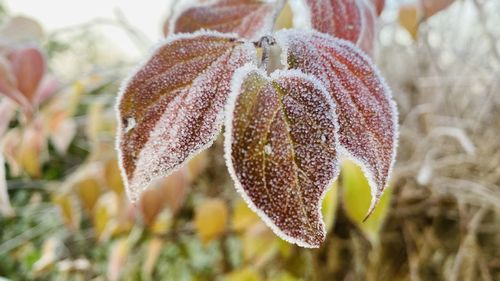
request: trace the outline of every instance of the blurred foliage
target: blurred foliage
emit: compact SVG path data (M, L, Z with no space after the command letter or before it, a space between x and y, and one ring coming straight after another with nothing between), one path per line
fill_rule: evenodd
M500 61L491 49L476 50L462 65L464 51L442 39L441 45L432 45L439 31L430 28L444 24L431 18L412 29L391 23L381 29L385 39L395 33L411 39L402 43L395 39L388 45L381 44L380 63L395 91L401 114L402 132L398 164L393 181L373 215L365 223L361 222L369 205L369 188L359 168L350 162L344 162L340 179L326 194L322 209L328 231L327 242L318 250L298 248L277 238L247 206L234 189L224 166L221 139L211 148L190 161L183 169L151 186L136 205L131 205L126 198L114 150L115 115L113 105L120 80L130 70L122 60L102 59L108 55L100 45L102 38L86 28L39 34L28 28L22 42L0 40L3 54L28 42L44 52L48 67L45 74L54 76L60 81L56 91L29 113L2 96L0 110L0 142L5 161L7 188L10 206L0 210L0 280L132 280L209 280L248 281L344 280L500 280L499 201L499 142L499 94ZM465 87L445 83L456 76L474 79L467 89L481 101L471 102L458 95ZM453 124L468 134L435 130L458 120L471 120ZM500 8L499 2L492 1L480 11L499 23L488 11ZM464 135L469 136L476 149L473 156L462 152L468 147ZM0 22L5 26L13 18L0 6ZM484 28L498 33L481 36L485 42L500 35L487 21ZM477 48L496 48L497 42L481 44ZM469 69L467 73L447 73L451 69ZM8 116L5 132L1 132L4 116ZM483 1L462 1L481 6ZM7 202L0 192L0 204ZM481 88L488 81L489 88ZM411 24L420 20L409 19Z

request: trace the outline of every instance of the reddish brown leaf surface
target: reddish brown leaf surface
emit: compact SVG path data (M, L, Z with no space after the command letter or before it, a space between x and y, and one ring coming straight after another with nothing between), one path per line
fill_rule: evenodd
M192 34L175 35L169 38L160 46L140 69L124 84L118 102L118 150L120 154L121 165L127 184L127 192L132 201L136 201L141 191L157 178L166 176L196 153L210 145L220 130L223 120L223 110L229 94L231 77L236 69L255 58L255 50L252 45L240 42L229 35L213 32L202 31Z
M46 63L42 53L36 48L22 48L24 49L15 50L10 53L8 57L11 63L12 69L17 79L17 89L30 101L34 101L35 95L45 73Z
M383 10L385 6L385 0L371 0L375 8L377 16L379 16Z
M338 174L337 145L337 123L334 104L323 85L316 79L297 70L277 71L268 78L266 73L252 66L238 70L233 82L233 89L229 103L226 124L225 149L227 164L238 190L250 206L273 230L280 237L288 241L304 247L319 247L325 236L325 231L321 213L321 202L326 191Z
M21 47L23 48L12 49L7 51L6 58L0 56L0 93L10 98L22 107L26 113L32 113L34 108L54 94L58 87L58 82L52 77L46 75L46 61L44 56L38 48L34 47Z
M454 3L454 0L420 0L423 11L423 18L428 18L441 11L444 10Z
M290 2L294 15L294 27L311 28L352 42L356 44L369 54L371 55L373 46L373 41L375 30L375 26L376 14L374 4L366 0L299 0Z
M175 12L168 23L168 34L187 32L193 32L202 29L208 29L223 32L236 33L244 38L255 40L272 31L275 19L281 7L277 2L257 0L233 0L199 1L180 1L176 7Z
M280 31L276 35L277 42L282 47L283 55L283 64L292 69L299 69L304 72L315 76L323 81L337 105L337 112L339 120L340 144L345 155L352 158L361 166L370 183L372 191L372 205L369 212L373 210L387 183L393 165L397 143L397 111L391 96L391 92L371 60L350 43L344 40L340 40L324 34L313 32Z

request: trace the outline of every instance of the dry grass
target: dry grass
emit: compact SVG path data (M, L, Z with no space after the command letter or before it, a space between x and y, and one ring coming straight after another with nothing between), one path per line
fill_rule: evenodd
M500 280L500 169L500 29L500 1L458 1L449 9L421 23L418 41L412 41L402 29L391 22L382 27L378 62L393 89L400 111L401 132L399 154L395 176L395 194L392 209L381 236L381 241L368 252L369 248L356 246L357 236L354 231L348 234L350 262L349 270L330 272L338 280ZM336 237L342 232L337 224ZM355 249L361 249L362 254L357 254Z

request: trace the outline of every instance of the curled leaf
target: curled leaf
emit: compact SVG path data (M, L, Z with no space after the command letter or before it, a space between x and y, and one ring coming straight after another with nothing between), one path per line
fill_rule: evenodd
M279 31L276 36L276 40L282 48L282 63L292 69L299 69L304 72L318 77L325 85L336 104L339 124L339 137L343 155L353 159L356 163L360 165L370 184L372 201L368 214L373 211L389 179L396 153L397 139L397 110L391 96L391 92L377 69L366 55L349 42L316 32Z
M172 17L169 21L168 34L184 32L193 32L202 29L206 29L215 30L221 32L237 33L241 37L249 39L258 39L262 36L272 31L275 19L280 9L281 4L273 1L251 0L239 0L193 1L189 0L178 3Z
M327 91L317 79L295 70L273 72L270 79L263 71L249 65L238 71L233 80L232 93L227 110L225 145L225 154L228 167L237 189L249 205L279 237L285 240L303 247L318 247L325 238L325 230L321 212L321 202L327 189L338 175L337 144L337 121L335 115L335 106Z
M224 114L223 110L229 95L231 78L235 70L246 63L253 61L255 57L255 49L252 44L239 42L235 36L207 31L202 31L192 34L183 34L171 36L159 47L142 67L127 80L122 89L118 102L118 147L121 167L126 179L127 192L131 201L136 201L141 193L154 179L166 176L195 154L209 146L213 141L221 128Z
M294 14L294 27L308 29L312 28L316 30L354 43L360 47L370 55L372 52L375 29L376 10L373 4L367 0L297 0L290 2L291 7Z

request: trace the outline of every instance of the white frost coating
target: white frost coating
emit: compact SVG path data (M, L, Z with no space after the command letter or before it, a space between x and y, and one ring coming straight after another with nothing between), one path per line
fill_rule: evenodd
M385 97L391 109L392 117L392 121L394 126L393 139L393 147L391 163L388 172L386 183L387 187L392 176L393 169L396 159L397 151L399 140L399 122L398 124L399 114L396 103L393 99L392 92L378 68L372 61L372 59L362 50L358 48L352 43L346 40L340 39L333 39L338 41L339 45L345 45L357 50L359 55L367 62L382 86ZM367 179L371 189L372 198L370 207L364 220L368 218L374 210L381 197L382 193L377 187L372 174L369 170L368 166L359 159L354 159L353 155L346 154L346 156L351 158L356 163L360 166Z
M392 97L392 92L378 69L373 63L370 57L362 50L357 47L352 43L343 39L335 38L330 35L318 32L314 30L307 31L287 30L281 30L275 33L275 37L277 44L282 48L281 59L281 63L288 68L290 67L287 58L289 51L290 42L297 40L303 42L314 40L321 40L325 42L345 48L355 50L360 57L365 61L378 80L382 87L382 92L391 110L392 122L394 126L392 154L386 182L386 186L391 178L397 151L399 135L398 112L396 104ZM353 156L345 147L341 146L340 152L345 156L360 166L367 179L370 186L372 199L365 221L374 210L379 200L382 193L375 182L373 174L370 170L368 165L363 160Z
M317 78L305 74L298 70L277 70L271 74L270 79L265 71L251 64L247 64L235 72L231 84L231 90L226 109L226 114L224 138L224 155L229 173L235 184L235 188L250 208L253 211L266 223L277 236L286 241L297 245L301 247L310 248L318 248L316 246L290 236L284 233L268 216L265 212L257 207L246 192L240 182L234 167L232 159L232 142L233 120L234 118L233 113L236 106L237 99L241 91L241 87L246 77L251 73L257 73L263 78L269 81L283 77L287 77L296 76L307 80L311 82L323 92L326 99L332 110L328 113L334 118L335 136L336 147L339 148L338 127L336 112L336 106L334 102L328 94L328 92L324 86ZM319 202L317 202L317 211L321 220L322 232L326 233L321 210L322 203L327 192L333 185L339 174L339 170L337 167L336 172L328 184L324 189L321 195Z
M207 0L203 1L197 0L175 0L173 1L177 1L174 5L171 12L171 16L168 23L168 34L170 35L174 34L175 26L175 24L180 15L185 11L191 8L198 7L200 7L217 3L220 0Z
M197 8L206 7L218 4L222 0L179 0L174 6L172 10L171 16L168 23L168 34L175 34L175 26L179 18L183 13L189 9L193 8ZM246 38L252 40L257 40L266 35L270 32L272 32L276 18L278 17L284 5L285 0L261 0L259 1L265 4L274 4L272 15L263 17L263 22L259 32L255 34L252 38ZM253 23L248 21L248 19L244 19L241 24L246 30L248 25L253 25ZM250 12L255 14L264 13L265 10L260 9L266 7L262 7L257 9Z
M305 0L291 0L288 2L292 11L293 17L293 27L296 28L308 30L312 29L311 12L310 8L307 4Z
M209 36L221 38L237 38L237 35L233 33L221 33L216 31L204 30L200 30L193 33L180 33L169 36L150 49L150 54L146 59L136 66L129 76L124 79L121 84L115 105L115 109L117 118L117 133L115 145L118 156L118 162L122 178L124 181L125 190L128 197L132 202L136 202L141 192L148 187L147 185L139 187L129 182L123 163L123 153L120 147L122 140L121 135L123 130L125 130L119 107L125 93L127 86L138 72L147 65L150 59L158 53L161 49L164 46L178 40L189 39L195 38L199 36ZM218 127L219 129L213 135L209 142L208 142L197 150L192 152L184 161L173 169L160 176L151 179L151 181L157 180L161 178L166 177L177 170L200 152L211 146L215 140L215 137L222 127L224 116L224 110L223 109L217 117ZM253 59L253 63L256 64L257 60L256 50L253 44L247 42L242 45Z
M135 118L131 117L130 117L128 118L127 119L127 128L126 126L125 131L126 133L135 128L136 124L136 122Z

